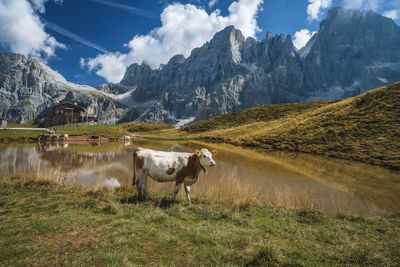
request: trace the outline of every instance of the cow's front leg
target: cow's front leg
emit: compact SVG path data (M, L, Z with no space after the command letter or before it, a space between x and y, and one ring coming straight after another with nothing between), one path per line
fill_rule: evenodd
M176 195L178 194L181 186L181 184L176 184L173 197L172 198L172 202L175 202Z
M190 186L186 185L184 185L185 190L186 194L186 198L189 203L191 203L190 194L189 196L190 192Z

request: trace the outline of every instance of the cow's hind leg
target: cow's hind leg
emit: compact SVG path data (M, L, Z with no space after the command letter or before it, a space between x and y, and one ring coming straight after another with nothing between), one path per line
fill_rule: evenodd
M136 180L136 187L138 192L138 196L139 200L143 199L143 192L141 183L141 179L140 174Z
M176 184L174 192L172 199L172 202L175 202L176 195L178 194L181 186L181 184Z
M186 198L189 203L191 203L190 194L189 196L190 192L190 186L186 185L184 185L185 190L186 194Z
M146 199L148 199L149 198L147 190L147 178L148 174L145 170L141 169L143 170L139 170L138 174L138 178L136 182L137 190L138 188L139 199L143 199L143 194Z
M150 200L151 199L148 192L148 181L147 183L148 174L146 171L143 175L142 184L142 188L144 192L146 200Z

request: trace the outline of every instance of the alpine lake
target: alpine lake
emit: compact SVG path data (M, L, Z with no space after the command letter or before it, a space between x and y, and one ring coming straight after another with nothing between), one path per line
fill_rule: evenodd
M400 213L400 172L362 163L297 153L269 152L243 148L225 144L213 144L190 141L135 140L131 143L94 143L74 144L68 143L24 144L0 144L0 178L21 175L54 177L60 183L71 184L76 183L93 188L99 186L114 188L123 185L131 185L133 173L132 156L135 148L140 147L168 151L192 152L202 148L215 149L219 152L215 155L216 166L208 169L207 173L201 173L198 182L191 187L191 198L249 202L293 208L310 208L322 211L328 215L347 214L369 216L387 216ZM149 193L163 194L167 197L173 195L174 183L157 183L149 179ZM184 190L181 190L178 197L179 201L185 201Z

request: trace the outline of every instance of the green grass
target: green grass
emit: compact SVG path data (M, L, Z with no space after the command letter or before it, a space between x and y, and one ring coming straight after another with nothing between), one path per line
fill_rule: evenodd
M147 132L164 130L168 129L172 129L175 127L172 125L161 122L154 123L134 122L125 122L127 123L122 123L117 126L124 128L130 132Z
M394 169L400 169L400 82L386 87L376 89L356 97L334 102L308 102L299 104L279 105L244 110L206 120L183 128L183 131L190 133L192 137L211 142L224 142L238 145L278 150L310 153L365 162ZM249 115L258 113L257 117ZM262 112L265 112L265 118L262 117ZM282 112L282 116L275 114Z
M152 140L169 141L188 141L193 139L189 137L161 137L153 136L155 137L149 136L143 136L144 139Z
M72 136L75 135L80 135L101 136L111 138L118 138L125 135L130 135L130 134L127 130L123 128L118 126L104 125L87 125L81 126L75 125L71 124L73 125L65 125L57 126L53 127L56 128L58 133L67 134Z
M39 127L36 125L31 124L33 123L25 123L21 124L15 123L8 123L7 126L7 128L35 128Z
M218 116L201 121L184 127L183 130L188 133L196 133L220 129L225 129L255 122L266 122L276 120L282 118L299 114L307 110L314 109L330 103L326 101L316 101L314 102L308 102L285 104L274 105L255 107L233 112L231 113Z
M36 181L19 178L4 178L0 183L0 265L8 266L45 265L83 265L128 266L132 265L217 266L338 266L346 265L359 266L396 266L400 261L400 218L367 218L341 215L335 218L329 218L318 212L311 210L290 210L282 208L266 206L254 206L245 203L236 205L228 202L210 202L194 199L192 206L181 200L176 204L170 205L166 199L155 195L153 201L143 202L136 202L136 194L131 187L121 187L112 192L102 189L91 191L78 187L62 187L47 181Z
M36 140L38 136L39 135L45 133L45 131L41 131L35 130L34 131L30 130L16 130L0 129L0 143L19 142L23 142L27 141L31 142Z
M130 132L123 128L118 126L104 125L87 125L81 126L72 124L68 125L54 126L59 134L67 134L71 136L81 135L100 136L111 138L118 138L125 135L130 135ZM0 129L0 142L6 143L9 142L13 142L36 141L38 136L39 135L45 133L45 131L41 131L35 130L36 131L24 130L16 130ZM20 128L26 126L24 125L12 124L13 127Z

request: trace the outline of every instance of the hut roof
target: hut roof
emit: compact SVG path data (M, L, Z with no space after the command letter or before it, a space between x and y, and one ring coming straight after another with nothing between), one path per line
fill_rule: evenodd
M84 108L77 105L66 102L64 103L62 103L52 106L52 108L64 106L75 108L77 108L83 111L84 113L85 109Z

